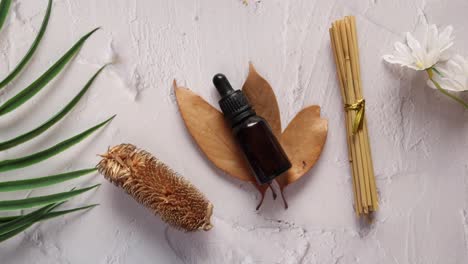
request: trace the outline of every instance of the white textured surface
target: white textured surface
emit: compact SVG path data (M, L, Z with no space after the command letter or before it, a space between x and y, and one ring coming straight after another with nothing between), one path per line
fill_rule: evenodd
M215 205L213 221L216 228L207 233L185 234L171 229L119 190L98 176L28 193L15 193L15 198L42 194L92 182L103 182L101 189L73 200L72 204L99 202L101 206L83 214L72 215L40 224L0 246L0 263L89 263L110 264L133 263L343 263L450 264L468 263L468 134L467 111L426 86L422 75L385 65L380 56L391 50L394 41L403 39L403 33L416 27L418 9L433 23L455 26L456 50L468 54L468 38L466 14L467 0L396 0L392 1L372 0L349 1L345 0L256 0L246 6L239 0L186 1L118 0L55 0L49 28L27 72L1 93L0 101L5 101L34 79L51 64L81 35L96 26L104 27L89 40L79 55L58 78L19 111L0 119L1 140L35 127L61 108L80 88L99 66L111 60L117 61L103 73L86 96L66 119L39 138L13 150L0 153L0 158L17 157L53 144L115 113L118 117L103 131L59 157L26 169L2 174L2 180L53 173L95 165L98 159L95 154L104 152L108 146L124 142L133 143L153 153L188 178L204 192ZM330 120L327 144L319 162L303 179L287 188L286 194L291 208L285 211L280 201L272 202L270 194L260 212L253 210L259 197L251 186L225 176L206 161L190 138L180 118L171 85L174 78L215 104L217 96L210 81L213 74L223 71L237 88L241 85L247 74L249 59L271 83L279 97L283 124L287 123L301 107L313 104L322 105L322 115ZM347 161L343 113L329 45L328 26L334 20L350 13L357 16L365 97L367 101L371 140L381 204L375 223L370 228L356 221L352 208L352 191ZM16 0L0 38L0 76L5 76L27 50L39 27L47 0ZM1 198L13 198L13 194L2 194Z

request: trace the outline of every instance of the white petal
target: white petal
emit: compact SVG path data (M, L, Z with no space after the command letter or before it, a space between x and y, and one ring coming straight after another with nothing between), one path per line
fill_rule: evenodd
M442 51L439 56L439 61L444 62L450 60L453 55L452 51L449 49L445 49L447 50Z
M384 55L383 58L385 61L391 64L398 64L403 67L403 66L406 67L416 70L421 70L410 62L407 61L406 58L394 56L395 55Z
M446 67L447 71L448 71L454 74L459 74L463 73L463 69L461 64L457 60L453 58L452 60L448 61Z
M444 72L442 76L436 74L433 78L443 89L450 91L455 91L455 92L467 90L468 88L466 84L467 79L466 76L454 74L453 72L447 71L445 72ZM445 71L443 70L445 69L441 68L439 70L440 72ZM430 85L431 87L435 87L436 86Z
M451 35L453 31L453 27L452 26L448 26L440 33L439 38L439 47L441 51L442 52L450 48L453 44L453 39L454 39Z
M426 70L419 67L415 66L417 65L411 64L407 64L409 65L404 65L409 68L417 71L421 71Z
M441 53L446 51L453 46L454 43L451 41L452 42L443 43L439 43L440 47L439 49Z
M465 65L468 65L468 62L462 56L457 54L447 63L449 67L455 71L456 72L462 74L465 72Z
M457 55L454 55L452 60L459 65L462 65L467 63L467 62L464 57L459 54L455 54Z
M407 43L408 45L414 53L416 51L421 52L421 46L418 40L415 39L411 33L407 32L406 35Z
M412 57L410 48L406 45L400 42L396 42L394 45L395 50L399 53L400 56L404 56L408 58L408 60L412 60L413 59Z
M421 46L418 40L415 39L411 34L412 33L408 33L406 34L407 42L408 46L410 47L412 51L412 55L414 58L414 63L417 67L419 69L424 69L425 55L425 51L423 51Z
M444 82L444 86L441 86L445 89L451 91L462 91L467 90L464 83L462 83L454 79L445 79Z
M450 85L448 85L448 81L444 78L441 78L437 76L435 76L434 75L433 80L439 84L439 86L446 90L450 90L446 88ZM437 89L436 85L429 79L427 82L428 86L430 86L432 88Z
M461 69L461 73L466 76L468 76L468 59L458 54L452 58L453 62L459 65Z
M437 66L437 69L440 74L440 77L447 77L451 75L451 71L447 69L447 65L443 65L445 66Z
M453 31L453 27L450 25L449 25L440 33L439 37L439 41L444 42L449 42L453 41L453 37L451 35Z
M438 30L436 26L435 25L431 25L428 30L428 35L427 39L426 52L430 52L434 50L439 48L438 34Z
M397 57L393 55L384 55L383 58L386 62L393 64L397 64L406 65L407 63L408 62L399 57Z
M432 51L426 54L424 64L424 68L429 68L435 65L439 60L440 54L438 50L432 50Z
M427 34L428 28L429 25L428 25L426 17L421 9L418 9L418 20L416 24L416 26L414 30L413 35L416 39L420 40L423 42L425 42L425 35Z

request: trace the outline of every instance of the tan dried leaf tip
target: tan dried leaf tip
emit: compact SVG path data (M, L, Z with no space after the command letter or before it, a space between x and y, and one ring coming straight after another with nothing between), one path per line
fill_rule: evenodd
M97 166L99 171L104 177L117 186L123 189L137 201L144 205L162 218L162 220L174 227L186 231L209 230L213 227L210 221L213 209L213 206L198 189L189 182L158 159L147 152L139 149L130 144L122 144L114 147L110 148L106 154L102 155L102 159Z

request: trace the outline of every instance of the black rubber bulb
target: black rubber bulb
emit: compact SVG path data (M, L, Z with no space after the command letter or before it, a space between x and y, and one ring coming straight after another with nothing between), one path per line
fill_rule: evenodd
M220 74L216 74L213 78L213 82L221 97L224 97L234 92L234 90L228 80L224 74L218 73Z

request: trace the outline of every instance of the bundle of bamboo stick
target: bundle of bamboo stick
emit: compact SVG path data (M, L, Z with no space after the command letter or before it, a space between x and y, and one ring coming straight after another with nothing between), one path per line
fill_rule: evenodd
M378 209L378 201L374 171L369 141L367 123L364 113L365 103L362 93L362 88L360 74L360 66L355 17L349 16L334 22L329 30L330 34L332 48L335 60L338 79L340 84L345 113L349 160L351 165L353 182L355 205L355 211L358 216L364 215L368 216Z

